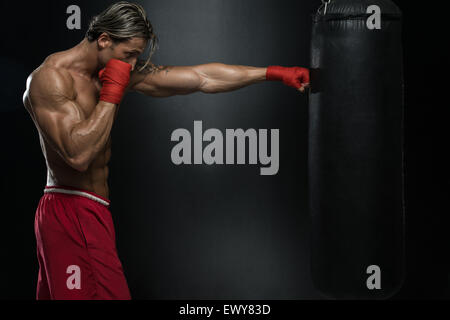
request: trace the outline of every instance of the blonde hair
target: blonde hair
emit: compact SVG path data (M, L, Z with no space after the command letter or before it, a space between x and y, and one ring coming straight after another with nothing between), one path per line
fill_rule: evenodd
M97 40L102 33L107 33L114 42L121 42L129 40L134 37L142 38L148 40L150 45L150 50L148 58L139 71L143 70L150 62L151 58L158 46L158 39L153 30L153 27L147 17L144 9L141 5L124 1L120 1L110 6L102 12L92 18L85 36L88 40L90 42Z

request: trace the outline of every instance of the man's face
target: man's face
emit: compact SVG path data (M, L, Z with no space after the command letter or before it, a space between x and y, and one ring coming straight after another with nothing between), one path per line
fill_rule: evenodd
M145 49L147 45L147 40L140 38L134 37L129 40L122 42L117 42L115 43L110 40L99 40L99 44L101 45L103 50L100 51L100 60L102 65L106 65L109 60L114 58L128 63L132 65L132 69L133 71L139 56Z

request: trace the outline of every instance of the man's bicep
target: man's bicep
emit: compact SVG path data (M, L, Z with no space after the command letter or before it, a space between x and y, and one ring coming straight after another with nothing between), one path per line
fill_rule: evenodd
M159 90L160 92L162 88L160 84L163 79L162 78L165 72L167 73L170 67L168 66L159 66L152 63L147 64L143 61L138 61L135 67L135 70L131 73L130 82L128 89L134 91L140 92L149 95L157 95Z
M157 66L153 64L149 64L144 68L137 66L131 77L132 90L148 95L158 97L162 97L180 94L185 94L190 93L200 85L200 79L197 73L195 73L192 67L174 66Z
M70 137L72 130L76 124L78 118L76 113L72 111L75 107L71 105L71 100L58 105L58 111L55 106L49 107L43 104L36 104L32 107L39 130L46 140L59 152L64 156L69 155Z
M37 81L47 80L47 83L36 83L30 87L30 95L31 108L33 113L39 130L44 137L56 151L64 157L70 157L70 135L73 128L76 124L82 120L79 107L73 99L71 88L67 88L65 83L58 83L58 79L54 79L38 78Z

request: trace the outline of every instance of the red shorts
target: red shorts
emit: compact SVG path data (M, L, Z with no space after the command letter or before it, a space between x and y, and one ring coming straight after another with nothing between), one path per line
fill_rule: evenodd
M39 269L36 299L60 299L64 300L75 299L131 299L121 263L118 257L115 242L115 233L108 200L93 193L69 187L46 187L37 209L35 217L35 231Z

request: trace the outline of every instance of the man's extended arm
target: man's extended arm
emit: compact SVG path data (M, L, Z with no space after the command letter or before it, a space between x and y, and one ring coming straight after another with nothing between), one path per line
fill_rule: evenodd
M284 76L277 74L281 70L274 67L264 68L236 65L228 65L220 63L211 63L193 66L158 66L150 64L142 70L138 71L140 68L139 63L136 67L136 71L132 72L129 89L148 95L158 97L164 97L182 94L187 94L195 92L216 93L231 91L253 84L269 80L278 80L287 83L280 77ZM285 69L285 74L292 75L299 83L292 82L292 86L296 87L302 91L309 81L309 73L306 81L302 81L302 77L299 72L307 73L307 69L295 67L290 68L276 67ZM275 69L275 73L269 72ZM267 77L273 74L272 78Z

